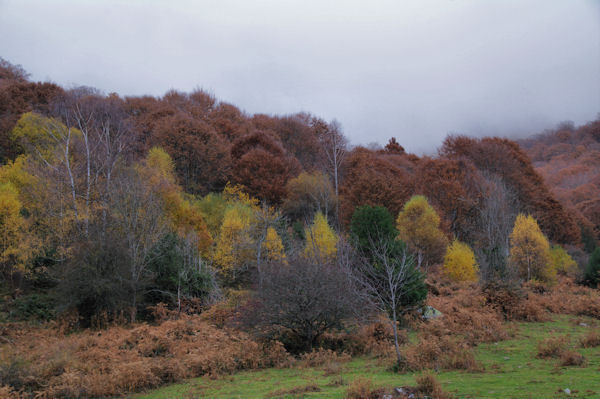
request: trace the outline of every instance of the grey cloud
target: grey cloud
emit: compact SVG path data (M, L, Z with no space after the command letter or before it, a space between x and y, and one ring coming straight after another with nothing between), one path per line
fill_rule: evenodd
M493 134L514 136L533 133L567 119L579 124L594 119L600 109L600 3L594 0L507 0L499 2L464 0L366 1L155 1L0 0L0 56L22 65L38 80L49 79L63 85L84 84L124 95L161 94L170 89L190 90L199 86L249 112L286 114L304 110L329 119L338 118L353 143L382 142L394 135L410 151L432 152L449 131L474 135Z

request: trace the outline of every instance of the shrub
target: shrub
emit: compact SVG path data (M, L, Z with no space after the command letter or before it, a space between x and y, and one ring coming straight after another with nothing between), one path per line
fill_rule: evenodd
M593 331L590 331L584 336L580 338L580 343L581 347L586 348L592 348L600 346L600 332L596 330L591 330Z
M583 280L585 284L593 287L597 287L600 282L600 247L597 247L591 255L589 259L588 264L585 271Z
M429 373L424 374L416 377L417 388L416 386L417 392L423 395L437 399L451 399L453 396L443 391L441 384L437 380L433 374Z
M421 335L418 343L408 346L404 353L407 365L409 370L439 369L448 370L458 370L481 371L481 365L477 362L472 348L463 341L457 338L449 336Z
M579 353L571 350L567 350L562 353L560 357L560 366L583 366L587 363L585 357Z
M537 347L537 358L557 358L561 357L566 350L569 343L568 337L564 336L558 337L550 337L538 342Z
M511 247L510 250L510 263L518 272L521 277L527 281L532 279L536 279L547 282L555 280L555 271L552 266L550 255L550 246L548 240L541 231L536 221L532 216L528 215L519 214L515 222L513 230L510 236Z
M368 379L358 378L350 383L350 385L347 390L346 397L348 399L379 399L383 392L382 388L374 390L372 380Z
M325 332L341 328L343 320L351 316L353 311L358 308L356 303L357 297L353 295L344 271L334 265L317 263L304 257L290 258L288 262L275 262L264 266L262 286L258 289L256 300L244 313L245 323L260 333L268 337L277 339L284 343L288 350L298 353L312 350L317 344L319 339Z
M575 276L578 270L577 264L569 254L559 245L553 245L550 252L553 267L559 274L566 275Z
M448 247L444 258L443 269L445 274L454 281L477 281L478 277L478 267L474 253L468 245L457 240L454 240Z

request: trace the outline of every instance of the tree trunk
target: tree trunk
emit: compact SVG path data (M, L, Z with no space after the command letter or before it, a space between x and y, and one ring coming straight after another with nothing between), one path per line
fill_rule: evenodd
M393 312L393 316L392 325L394 336L395 351L396 351L398 370L399 370L403 369L406 363L406 362L402 355L400 351L398 339L397 314L394 308Z

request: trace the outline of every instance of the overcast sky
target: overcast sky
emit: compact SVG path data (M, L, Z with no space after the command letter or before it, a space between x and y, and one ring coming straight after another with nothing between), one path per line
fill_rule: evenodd
M338 118L353 143L385 142L393 135L410 151L432 152L450 131L474 135L527 135L569 119L579 124L595 119L600 109L600 0L449 0L333 1L329 0L269 1L234 0L170 1L0 0L0 55L12 63L20 64L37 80L49 80L67 87L83 84L123 95L161 95L170 89L189 91L200 87L250 113L288 114L304 110L329 120Z

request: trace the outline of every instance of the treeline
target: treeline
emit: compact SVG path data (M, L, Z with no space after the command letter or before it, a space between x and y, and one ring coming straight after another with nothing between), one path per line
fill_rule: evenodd
M223 290L255 289L258 294L253 314L266 326L281 325L285 320L264 320L265 315L275 316L286 298L289 305L298 303L291 286L308 288L326 309L315 315L333 315L331 319L300 320L307 329L303 343L315 341L314 331L324 331L352 313L350 308L330 299L349 287L362 287L363 299L395 319L424 300L424 274L429 266L445 262L448 275L461 279L503 280L512 279L551 281L559 268L550 257L550 242L567 248L555 247L555 256L585 265L588 257L582 249L582 230L590 252L595 246L598 231L589 234L589 221L557 201L519 145L507 139L448 136L435 158L409 155L393 137L381 150L350 146L339 125L308 114L286 116L248 115L200 90L189 94L171 91L162 97L121 97L84 87L67 90L52 84L30 82L21 68L2 61L0 68L0 139L4 164L0 169L1 239L0 261L9 317L76 315L81 326L101 325L103 320L150 318L148 307L162 302L179 311L199 311L220 296ZM378 303L368 292L383 289L377 280L402 271L394 305ZM518 252L520 230L537 244L526 253ZM256 312L271 303L273 312Z
M541 174L549 185L556 196L565 206L575 214L582 228L582 240L588 251L592 249L600 233L600 121L595 121L586 125L575 128L572 123L562 123L555 129L519 142L530 157L537 172Z

